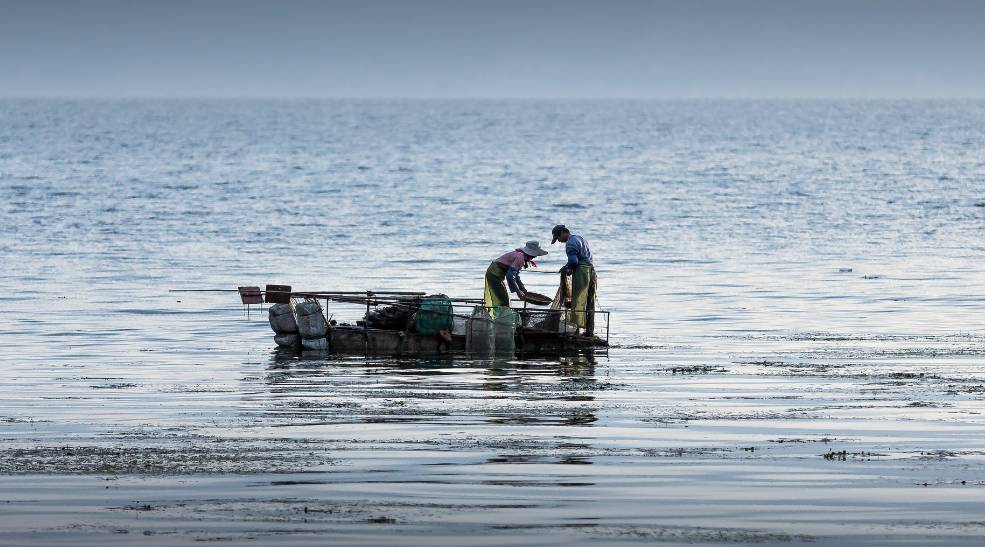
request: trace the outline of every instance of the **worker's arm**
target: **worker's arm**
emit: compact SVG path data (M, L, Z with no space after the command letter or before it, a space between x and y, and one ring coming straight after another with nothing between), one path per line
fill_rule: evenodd
M579 256L577 252L567 254L568 260L565 266L566 270L573 271L579 264Z
M511 267L507 270L506 279L511 291L521 296L527 292L519 276L519 270Z
M573 272L580 262L579 258L580 250L574 238L572 238L565 244L565 250L567 257L567 262L561 270L569 273Z

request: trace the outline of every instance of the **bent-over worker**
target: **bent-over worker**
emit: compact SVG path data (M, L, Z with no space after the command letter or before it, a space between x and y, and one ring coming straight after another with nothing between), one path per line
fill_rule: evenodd
M567 257L567 263L561 268L560 273L572 276L572 305L571 312L576 328L583 329L581 333L588 337L594 334L594 313L596 300L597 278L593 264L592 254L586 240L581 236L573 234L564 224L554 225L552 232L552 244L559 241L565 244L565 250Z
M549 254L541 248L538 241L527 241L525 246L506 253L490 263L485 275L484 305L495 315L496 308L503 307L509 307L509 293L507 289L507 283L510 291L517 294L521 299L525 297L526 290L519 276L520 271L532 263L534 258Z

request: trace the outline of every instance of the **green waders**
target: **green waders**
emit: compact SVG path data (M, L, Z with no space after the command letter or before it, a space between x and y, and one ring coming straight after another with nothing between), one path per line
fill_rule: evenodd
M577 327L585 329L587 334L594 334L594 314L597 286L597 278L594 268L591 264L579 264L575 269L572 275L572 319Z
M505 282L506 274L508 270L507 266L497 261L492 261L485 274L484 303L492 316L496 315L496 308L510 306L510 299L508 290Z

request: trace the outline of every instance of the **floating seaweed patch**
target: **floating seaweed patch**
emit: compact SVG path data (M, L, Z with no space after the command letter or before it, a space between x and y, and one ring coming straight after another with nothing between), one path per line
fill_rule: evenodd
M694 365L692 366L676 366L668 369L664 369L665 371L669 371L673 374L707 374L715 372L720 373L727 372L726 368L701 365Z

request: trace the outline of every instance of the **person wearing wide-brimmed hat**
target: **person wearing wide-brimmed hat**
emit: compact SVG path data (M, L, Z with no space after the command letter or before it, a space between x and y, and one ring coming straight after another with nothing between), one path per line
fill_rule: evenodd
M592 254L585 239L581 236L573 234L563 223L553 226L552 233L552 244L559 241L565 244L565 251L568 259L566 265L560 269L560 273L572 276L572 305L571 310L572 318L577 328L582 329L582 333L588 336L593 335L594 325L594 313L596 300L597 278L594 268Z
M506 253L490 263L485 275L484 305L493 312L500 307L509 307L509 291L516 293L521 299L525 296L526 290L519 276L520 271L532 263L534 258L549 254L546 250L542 249L537 241L527 241L525 246ZM507 283L509 287L507 291Z

